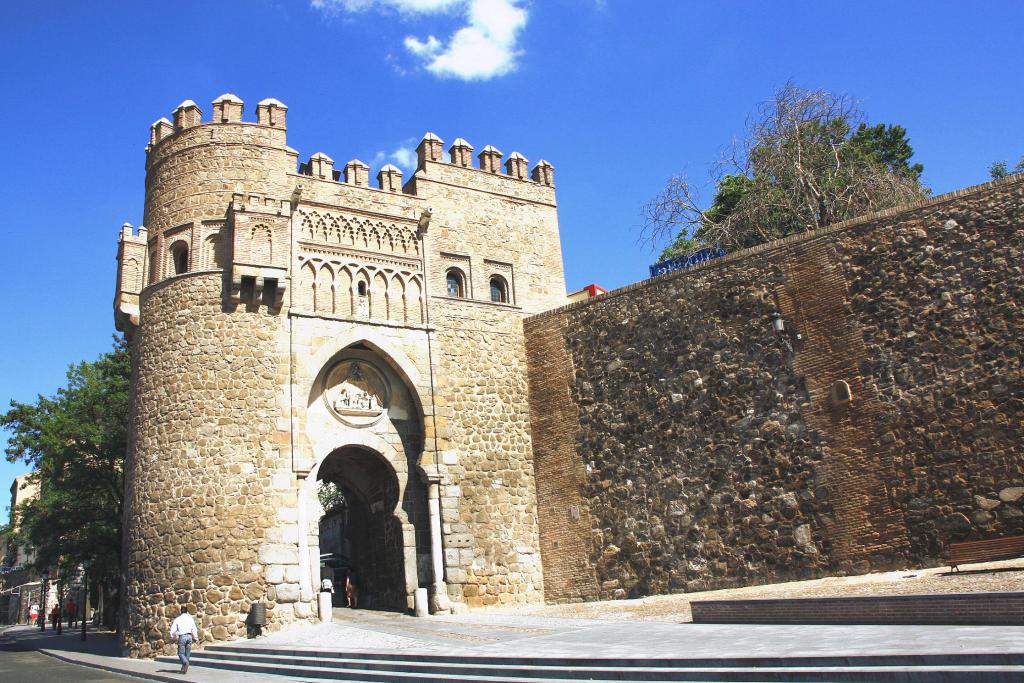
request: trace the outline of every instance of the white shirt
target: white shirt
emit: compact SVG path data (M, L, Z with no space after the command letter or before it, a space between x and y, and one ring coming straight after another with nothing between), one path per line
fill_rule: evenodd
M170 631L170 636L172 639L179 636L190 633L194 640L198 640L198 632L196 624L194 620L190 614L184 613L177 617L172 623Z

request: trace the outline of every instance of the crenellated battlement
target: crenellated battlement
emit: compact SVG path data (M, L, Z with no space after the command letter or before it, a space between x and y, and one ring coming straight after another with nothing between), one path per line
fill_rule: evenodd
M528 174L528 159L519 152L513 151L505 161L503 171L501 161L504 156L502 152L492 145L486 145L477 156L479 163L475 168L472 162L474 147L465 138L457 137L449 148L449 158L447 164L455 167L475 170L512 179L535 183L549 187L554 187L554 168L548 161L540 160ZM446 163L442 153L444 141L434 133L428 131L417 146L417 170L425 170L429 163Z
M150 151L162 141L188 129L203 125L230 124L244 124L286 130L286 119L288 107L277 99L267 98L257 103L256 122L243 121L244 103L239 97L231 93L225 93L212 102L212 119L204 123L202 110L195 101L188 99L179 104L172 112L172 120L163 117L154 122L150 128L150 142L145 151Z
M514 151L505 158L503 152L491 145L486 145L477 156L479 165L473 165L473 146L465 138L457 137L449 148L447 162L443 156L443 140L432 132L427 132L417 147L417 172L412 178L429 176L428 164L441 164L450 167L484 173L501 178L554 188L553 165L542 159L530 171L528 159L519 152ZM306 161L299 164L298 171L299 175L361 187L369 187L370 166L355 158L346 164L343 171L334 168L334 160L322 152L316 152ZM415 186L402 188L403 171L391 164L385 164L377 174L377 189L387 192L405 192L416 195Z
M428 163L446 164L455 167L480 171L501 177L554 188L554 167L542 159L530 171L527 158L515 150L502 162L504 154L493 145L486 145L477 156L479 165L474 166L472 160L474 148L465 138L457 137L448 151L449 157L447 161L443 158L443 140L434 133L428 131L417 146L417 172L426 169ZM287 105L271 97L258 102L256 122L243 121L244 103L239 97L231 93L225 93L212 102L212 118L204 123L202 110L192 99L185 100L172 111L172 120L163 116L151 125L148 153L165 140L185 130L203 125L244 124L286 130ZM356 186L369 187L370 167L363 162L355 158L346 164L343 170L335 170L333 159L323 152L316 152L305 162L299 164L298 174ZM401 191L402 171L388 163L377 175L378 189L391 192Z
M238 304L263 298L270 308L280 309L292 272L287 257L291 236L290 218L301 201L406 219L421 217L424 208L415 200L448 201L454 192L463 195L455 203L527 202L539 207L555 207L553 167L543 159L531 168L528 159L516 150L507 155L493 145L484 145L477 154L468 140L457 136L445 156L443 139L428 131L417 146L417 167L411 175L391 163L375 169L357 158L340 164L324 151L315 151L300 163L298 153L285 144L287 106L272 97L258 102L255 121L245 121L245 103L239 96L228 92L212 100L208 118L195 100L187 99L151 125L147 159L145 224L150 227L148 238L125 232L121 239L117 309L137 304L144 288L181 275L221 270L229 275L231 300ZM467 233L443 249L453 254L482 236ZM508 265L514 258L489 253L489 262ZM476 283L477 291L489 294L489 283ZM364 252L373 241L367 232ZM131 315L118 318L131 325Z

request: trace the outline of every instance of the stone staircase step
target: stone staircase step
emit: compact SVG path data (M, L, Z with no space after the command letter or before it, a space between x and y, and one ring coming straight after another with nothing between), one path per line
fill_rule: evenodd
M344 659L353 660L366 659L387 661L465 663L477 666L516 665L579 667L594 665L609 667L628 667L640 664L650 667L665 667L678 668L692 666L785 666L802 667L845 666L883 666L1016 665L1024 665L1024 652L983 653L851 655L719 658L697 657L683 657L673 658L640 656L623 658L567 657L547 657L504 655L451 654L324 650L301 648L228 645L209 645L195 654L224 653L274 655L296 658L312 658L320 660Z
M361 653L222 646L214 646L193 653L193 666L286 677L291 680L335 680L385 683L436 681L459 681L470 683L563 683L568 680L621 681L648 683L671 681L911 681L926 683L982 680L995 682L1024 680L1024 654L986 655L953 655L715 659L598 659L422 655L391 653ZM160 657L158 661L175 664L175 657Z
M417 673L393 671L374 671L338 667L277 665L218 661L194 661L197 666L266 675L279 675L288 679L308 681L336 680L367 683L414 683L448 681L472 683L564 683L568 680L614 680L626 683L661 683L665 681L683 681L782 682L865 682L948 683L982 681L989 683L1018 683L1024 679L1024 666L900 667L830 667L796 668L781 667L729 668L716 667L673 670L661 669L662 673L671 673L671 677L647 678L643 670L621 670L615 678L594 679L583 670L564 670L559 677L521 676L499 671L489 674L447 673ZM166 661L173 663L175 659L168 657Z

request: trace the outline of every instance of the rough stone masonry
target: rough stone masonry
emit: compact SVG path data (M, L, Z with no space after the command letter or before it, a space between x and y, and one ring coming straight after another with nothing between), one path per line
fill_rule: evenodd
M114 320L132 341L133 397L126 476L124 648L135 657L166 652L168 624L183 603L197 615L204 642L238 639L251 632L254 603L265 605L268 631L317 618L314 592L326 571L354 572L365 608L436 613L531 602L624 597L939 562L949 540L1022 532L1021 250L1024 180L1010 179L762 247L566 307L552 165L484 146L476 156L469 141L424 135L411 178L389 164L375 174L358 158L338 165L322 151L301 160L286 142L288 107L271 98L257 104L255 121L243 121L244 102L228 94L214 100L210 119L190 100L150 127L143 228L121 227ZM783 316L784 332L772 329L773 311Z
M950 541L1024 533L1024 380L1021 365L1024 324L1024 177L1018 176L765 245L530 318L525 322L546 600L569 601L717 588L940 563ZM784 332L773 331L773 313L783 316Z

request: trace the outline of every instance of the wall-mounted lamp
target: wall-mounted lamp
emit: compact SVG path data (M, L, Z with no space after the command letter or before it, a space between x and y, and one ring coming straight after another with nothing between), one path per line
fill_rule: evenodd
M785 325L783 317L778 311L773 311L769 314L769 318L772 324L773 329L775 333L783 333Z

